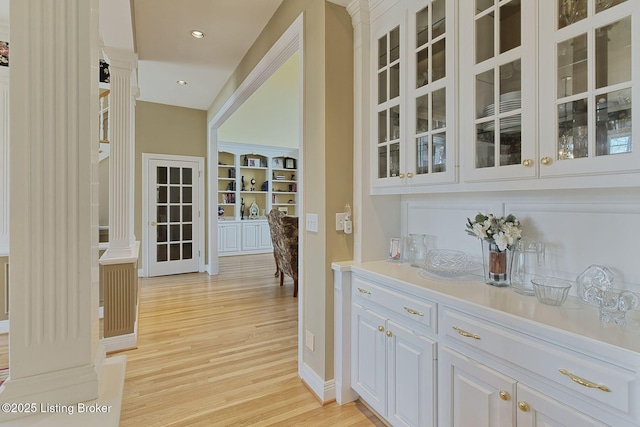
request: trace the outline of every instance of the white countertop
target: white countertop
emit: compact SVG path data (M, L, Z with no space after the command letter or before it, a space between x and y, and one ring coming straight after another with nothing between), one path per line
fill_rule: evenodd
M636 310L627 313L627 325L623 327L613 324L605 325L600 322L598 308L584 304L575 297L570 295L562 306L551 306L540 303L535 296L526 296L516 293L510 287L500 288L485 284L481 277L471 277L461 280L440 279L434 276L422 277L419 268L412 267L407 263L383 261L361 263L333 263L334 270L350 269L360 275L391 284L390 279L421 288L425 290L425 296L435 298L445 305L450 298L458 303L471 304L485 316L490 318L498 313L503 321L505 314L512 316L513 324L507 325L527 332L527 328L534 334L536 324L550 326L549 333L554 335L554 328L588 339L613 345L622 349L640 353L640 312ZM559 334L557 338L562 341L567 339L567 334Z

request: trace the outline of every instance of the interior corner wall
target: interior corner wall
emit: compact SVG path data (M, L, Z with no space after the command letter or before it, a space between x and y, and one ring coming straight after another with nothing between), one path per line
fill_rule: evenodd
M135 221L134 232L137 239L142 240L142 153L150 153L171 155L194 156L206 158L207 154L207 114L206 110L200 110L141 101L136 101L135 146L136 153L135 162ZM207 221L205 221L205 229L202 236L205 240L205 261L207 257ZM207 179L205 167L205 206L202 207L205 217L209 214L206 209ZM142 254L145 249L142 244L138 260L142 260Z
M348 151L353 132L349 130L347 139L341 135L351 126L352 115L345 113L346 126L341 122L337 112L327 119L327 113L332 107L342 111L351 107L339 105L345 98L335 99L335 90L351 87L332 82L327 85L329 78L326 62L327 55L334 55L326 46L328 40L333 44L341 43L353 47L352 29L327 38L327 33L349 18L345 9L340 10L327 7L325 1L311 0L284 0L263 31L249 50L208 110L208 121L213 118L273 45L300 15L304 13L303 86L303 145L301 151L302 162L303 210L300 215L304 217L306 213L318 213L318 233L303 232L302 299L304 319L300 319L303 328L316 336L315 351L304 349L303 362L325 381L333 379L333 276L330 269L330 263L337 258L351 259L352 246L342 245L335 237L335 214L327 215L328 210L346 204L347 193L342 193L331 187L337 180L329 177L335 172L335 165L329 164L334 160L337 148ZM352 86L353 74L350 70L353 61L350 57L347 62L339 61L347 69L330 77L340 79L344 78ZM344 176L346 180L340 180L339 188L349 187L353 170L352 163L346 163L338 176ZM344 16L328 19L331 26L327 26L326 17L327 13ZM327 141L335 135L340 135L335 141Z
M99 172L99 226L109 226L109 163L110 159L107 157L100 161L98 166ZM141 236L135 235L139 238Z

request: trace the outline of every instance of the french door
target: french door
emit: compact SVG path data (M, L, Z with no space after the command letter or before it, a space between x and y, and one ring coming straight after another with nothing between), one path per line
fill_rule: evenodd
M147 236L148 276L155 276L193 272L197 272L199 268L201 234L205 231L200 229L200 164L197 160L191 161L156 159L149 159L147 170Z

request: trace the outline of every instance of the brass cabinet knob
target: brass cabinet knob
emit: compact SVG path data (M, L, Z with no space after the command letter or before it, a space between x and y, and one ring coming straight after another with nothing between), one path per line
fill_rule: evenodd
M158 225L157 224L156 221L153 221L149 224L154 227Z
M410 178L414 177L413 176L413 173L407 173L407 177Z
M386 334L387 337L392 337L393 335L391 331L387 331Z
M380 332L384 332L384 328L383 326L379 326L378 329Z
M499 393L499 397L503 400L506 401L510 400L510 394L508 392L504 391L500 391Z
M521 411L526 412L528 412L530 408L528 404L524 401L519 401L518 403L518 407Z
M534 163L532 159L526 159L522 161L522 165L526 167L530 167L533 166L533 162Z
M549 165L553 162L552 161L551 157L545 156L546 157L542 157L540 163L545 166Z
M397 176L402 179L403 178L406 176L402 173L401 173Z

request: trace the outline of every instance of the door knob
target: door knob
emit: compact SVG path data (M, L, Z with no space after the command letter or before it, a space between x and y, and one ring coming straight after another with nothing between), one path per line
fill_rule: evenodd
M151 221L150 225L154 227L158 225L157 224L155 221Z
M552 162L552 161L551 157L544 156L546 157L542 157L540 162L541 162L542 165L546 166L551 164Z

